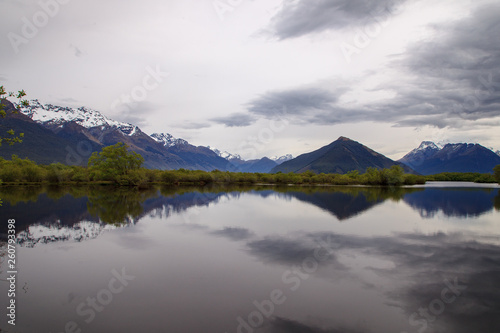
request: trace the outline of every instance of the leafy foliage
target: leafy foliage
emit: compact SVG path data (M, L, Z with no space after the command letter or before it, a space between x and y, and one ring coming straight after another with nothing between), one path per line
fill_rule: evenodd
M11 161L0 158L0 178L4 183L17 184L47 183L52 184L79 183L111 183L127 186L146 186L152 184L179 185L236 184L250 184L302 185L313 184L349 185L372 185L393 186L421 184L425 182L424 177L410 174L405 174L399 166L378 170L370 167L366 173L352 172L345 175L337 174L316 174L310 171L299 174L293 173L278 173L274 174L233 172L215 170L211 172L181 169L177 170L152 170L141 168L142 157L136 153L127 151L125 145L119 144L105 148L99 153L94 153L89 159L88 167L74 166L69 166L58 163L47 165L39 165L28 159L21 159L14 154Z
M488 183L496 183L494 175L490 174L474 173L468 173L448 172L437 174L424 177L428 181L448 181L465 182Z
M498 166L495 166L493 170L494 172L494 176L498 184L499 183L500 185L500 165L496 165Z
M9 93L6 92L4 86L0 86L0 117L3 118L7 116L7 112L4 110L4 106L3 101L5 99L5 95L8 95L10 97L14 97L18 99L18 110L24 106L29 106L28 101L22 98L27 95L23 89L16 94L11 92ZM17 143L21 143L25 133L19 133L17 136L14 129L1 129L5 132L0 134L0 146L4 142L10 145ZM18 112L16 110L12 112Z
M114 145L103 148L100 153L94 152L88 160L88 164L91 180L99 180L114 181L126 185L129 181L133 183L142 181L140 180L141 175L135 172L135 171L140 169L145 159L140 155L134 152L126 150L128 147L121 142Z

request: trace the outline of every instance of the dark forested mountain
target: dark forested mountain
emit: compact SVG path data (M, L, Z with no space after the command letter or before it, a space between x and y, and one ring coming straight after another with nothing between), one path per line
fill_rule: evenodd
M293 172L298 173L310 170L317 173L337 173L344 174L354 170L364 173L370 167L380 169L385 168L389 168L394 165L403 165L390 159L355 141L344 137L341 137L330 144L310 153L303 154L274 168L271 172ZM406 172L412 172L411 168L404 166Z
M491 173L494 167L500 163L500 157L491 150L479 144L469 144L465 143L449 144L440 149L436 145L431 142L423 142L420 147L409 153L399 161L406 164L414 169L418 172L425 175L435 174L445 172L468 172Z

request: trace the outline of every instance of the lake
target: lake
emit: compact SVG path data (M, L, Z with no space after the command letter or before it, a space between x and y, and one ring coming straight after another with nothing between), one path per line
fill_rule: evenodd
M404 332L500 332L500 186L463 183L429 183L424 186L401 188L337 187L169 187L142 189L99 187L0 187L3 205L0 209L3 256L0 277L1 332L160 332L263 333ZM16 258L15 327L7 323L9 278L5 243L9 219L14 219L17 236Z

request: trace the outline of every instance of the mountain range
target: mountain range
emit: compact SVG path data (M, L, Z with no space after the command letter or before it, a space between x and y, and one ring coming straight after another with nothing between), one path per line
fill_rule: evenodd
M450 144L440 147L436 144L428 141L423 141L419 147L413 150L398 161L405 164L422 174L428 175L446 172L468 172L491 173L494 167L500 164L500 155L485 147L479 144L470 144L464 143Z
M430 141L426 141L396 162L358 142L345 137L341 137L328 145L295 158L289 154L252 160L243 160L240 155L219 150L209 146L194 146L187 141L165 133L146 134L138 126L110 119L98 111L86 107L72 108L40 103L38 100L31 100L28 107L22 107L20 113L13 113L15 106L8 101L2 101L9 116L0 119L0 127L7 129L13 128L18 133L25 133L23 143L11 146L2 145L0 149L0 157L9 158L14 154L22 158L28 158L38 163L48 164L57 162L70 165L86 165L88 159L93 152L100 151L103 147L122 142L145 158L144 167L164 170L183 169L211 171L215 170L239 172L298 172L311 171L317 173L339 173L343 174L356 170L362 173L370 167L379 169L399 165L408 173L433 174L443 172L472 172L491 173L494 166L500 164L500 151L495 152L478 144L459 143L446 145L442 147Z
M57 162L72 165L86 165L88 159L93 152L100 151L103 147L122 142L128 145L130 149L145 157L144 167L167 170L184 168L188 169L209 171L216 170L227 171L268 172L274 167L289 157L285 156L276 158L276 161L266 158L250 161L244 161L238 156L227 153L223 154L219 151L208 147L191 145L186 140L174 138L170 133L156 133L149 135L143 132L138 126L113 120L108 118L98 111L83 107L79 108L72 108L40 103L38 100L31 100L28 107L23 107L20 113L13 113L15 106L8 101L4 101L8 115L0 120L0 126L14 129L19 133L26 133L22 143L13 146L3 145L0 150L0 157L9 158L14 154L22 158L28 158L38 163L48 164Z

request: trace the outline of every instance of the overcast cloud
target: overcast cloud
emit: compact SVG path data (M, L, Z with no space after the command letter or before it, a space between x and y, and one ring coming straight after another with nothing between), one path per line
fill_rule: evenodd
M279 39L284 39L298 37L313 33L317 33L329 30L334 30L367 25L375 21L383 22L396 11L399 4L403 3L408 0L374 0L370 1L362 0L299 0L284 2L282 9L272 18L269 30Z
M461 127L472 121L500 116L500 22L500 5L486 5L473 11L470 16L452 23L443 24L433 27L438 38L411 45L405 54L400 55L388 65L400 75L396 80L392 78L373 89L395 91L395 97L374 103L360 103L354 107L348 107L341 100L342 95L349 91L348 87L338 89L334 92L326 91L320 86L315 88L307 87L266 93L249 103L248 112L272 118L278 110L285 110L289 115L312 124L334 124L343 122L376 121L391 122L403 126L417 126L430 125L440 127ZM284 10L282 20L296 22L288 11L292 11L294 16L312 5L303 1ZM340 1L315 1L317 11L340 7ZM319 29L309 29L305 28L299 33L283 33L282 37L315 32ZM383 71L387 74L388 68L381 68L370 75L379 77ZM363 9L359 6L347 7L358 15ZM340 23L336 21L327 27L331 28Z
M286 119L287 126L274 133L271 142L256 142L258 155L265 156L305 153L326 145L341 135L349 137L393 158L399 158L424 140L444 142L478 142L488 147L500 149L500 13L498 1L412 0L386 0L372 1L350 0L262 0L233 2L231 10L219 11L211 0L85 1L74 0L62 5L55 1L13 0L0 2L0 84L11 90L26 89L29 98L37 98L43 102L77 107L85 106L99 110L111 118L139 125L147 133L166 132L194 143L243 154L237 149L269 128L270 119ZM148 86L147 95L138 100L130 99L131 93L145 82Z

